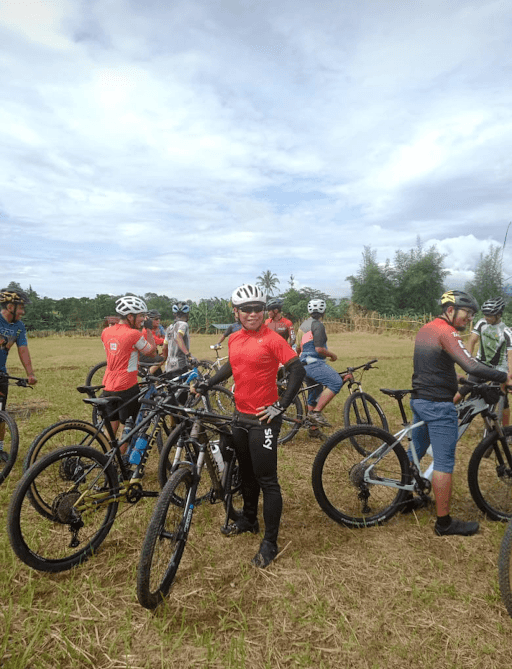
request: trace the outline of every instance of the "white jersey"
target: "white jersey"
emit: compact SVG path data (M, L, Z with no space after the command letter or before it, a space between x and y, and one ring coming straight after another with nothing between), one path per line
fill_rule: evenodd
M508 366L507 351L512 349L512 330L502 321L493 325L489 324L484 318L477 322L472 331L480 337L480 347L476 357L480 360L504 372L508 372Z

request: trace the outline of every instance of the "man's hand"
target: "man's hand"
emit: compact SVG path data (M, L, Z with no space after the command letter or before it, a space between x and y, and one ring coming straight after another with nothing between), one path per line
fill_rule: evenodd
M348 373L342 376L342 378L343 384L347 382L348 381L354 381L354 378L352 373Z
M193 386L191 390L196 393L201 395L205 395L208 391L210 388L209 384L205 381L200 381L194 386Z
M265 407L261 407L256 410L258 411L257 415L260 421L270 423L274 419L280 415L284 413L285 409L278 400L273 404Z

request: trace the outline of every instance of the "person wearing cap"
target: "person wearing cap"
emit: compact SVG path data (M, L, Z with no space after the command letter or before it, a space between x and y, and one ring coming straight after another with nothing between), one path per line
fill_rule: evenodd
M199 384L197 390L202 392L234 376L234 398L237 413L242 417L259 420L260 424L251 427L233 426L233 437L242 481L243 515L223 531L228 537L248 532L255 534L259 532L258 503L261 491L263 499L264 536L258 551L251 562L256 567L265 568L274 560L279 551L277 542L282 511L282 498L277 471L277 444L283 414L297 393L304 377L304 370L295 352L285 339L264 325L265 296L257 285L245 284L233 291L232 303L243 327L228 338L229 356L228 362L210 379ZM285 392L279 397L277 383L277 373L280 365L284 365L288 373L288 383Z
M162 353L165 360L165 372L170 372L178 374L189 369L194 360L190 351L190 338L188 321L190 314L190 306L184 302L178 302L171 307L175 320L166 330Z
M21 319L25 312L25 306L30 303L28 296L22 290L11 290L4 288L0 292L0 371L7 374L6 363L9 352L13 345L16 344L19 358L25 370L30 385L35 385L37 381L33 370L31 358L29 351L25 326ZM0 410L6 410L8 394L8 379L0 380ZM4 449L5 424L0 422L0 461L7 462L9 455Z
M268 317L265 321L265 325L285 338L285 340L289 342L293 349L296 350L296 338L293 323L288 319L282 315L282 310L283 300L280 298L271 298L267 303L267 309Z
M473 296L462 291L450 290L443 294L440 301L442 311L440 315L420 329L417 334L414 348L411 405L414 423L424 421L424 425L415 429L412 436L417 453L420 459L432 444L434 464L432 487L435 499L437 517L434 530L438 536L453 535L471 536L479 530L478 522L468 522L452 518L450 514L452 487L452 477L455 461L455 451L458 438L458 417L454 399L458 386L455 364L459 365L464 371L480 378L508 385L512 385L512 376L506 372L489 367L473 357L464 345L460 335L472 320L479 307Z
M123 403L133 397L133 401L122 407L111 418L111 424L115 434L118 430L120 422L123 426L127 418L131 417L135 420L140 407L137 397L139 393L138 376L139 355L154 356L156 352L156 347L150 327L146 328L146 337L141 332L148 310L144 301L139 297L132 295L127 295L116 300L116 311L120 317L119 323L105 328L102 333L101 338L106 352L107 364L106 370L103 380L104 389L103 396L119 396ZM128 444L124 444L121 448L122 454L126 451Z

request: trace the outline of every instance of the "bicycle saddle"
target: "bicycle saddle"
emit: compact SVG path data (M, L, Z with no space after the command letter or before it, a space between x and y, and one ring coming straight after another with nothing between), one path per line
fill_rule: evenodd
M385 394L390 396L398 400L403 398L407 395L413 392L412 389L401 389L397 390L381 388L380 390Z

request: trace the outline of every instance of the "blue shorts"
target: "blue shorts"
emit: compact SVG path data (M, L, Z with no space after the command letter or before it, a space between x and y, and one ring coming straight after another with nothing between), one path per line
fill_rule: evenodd
M339 393L343 385L343 381L339 373L323 361L319 360L320 361L305 365L306 377L306 382L309 386L313 382L320 384L308 392L308 406L315 406L324 386L328 388L335 394Z
M443 473L452 473L455 465L455 452L458 436L458 417L456 408L453 402L437 402L420 399L411 399L410 404L413 414L413 422L426 421L424 425L413 430L412 436L418 457L420 460L430 445L432 445L434 464L434 470ZM408 454L411 461L412 457L409 450Z

